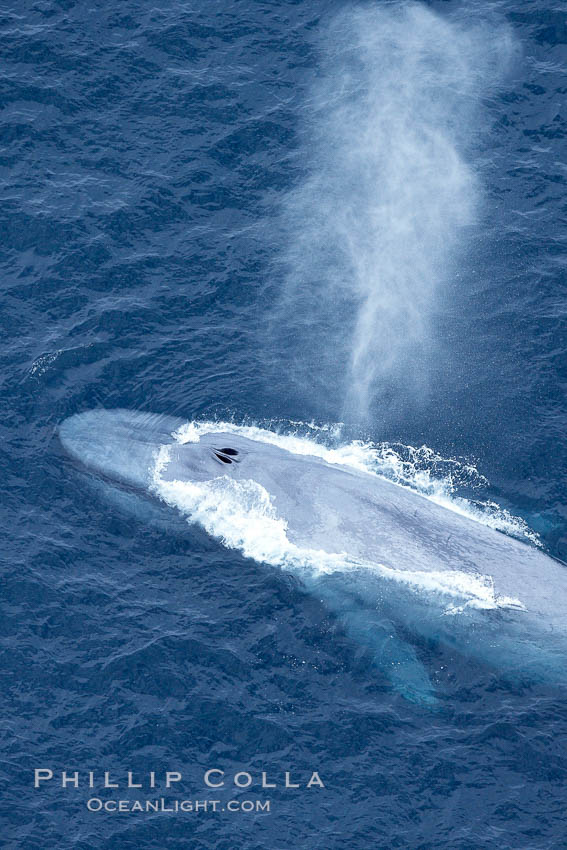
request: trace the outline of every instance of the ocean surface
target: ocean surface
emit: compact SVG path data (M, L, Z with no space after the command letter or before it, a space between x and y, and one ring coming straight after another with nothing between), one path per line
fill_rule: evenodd
M567 7L551 0L415 4L329 0L136 2L8 1L0 8L0 282L1 667L0 844L3 848L289 850L422 848L524 850L567 847L567 690L517 678L429 640L416 648L438 693L437 709L412 703L394 691L325 602L307 591L297 573L247 557L158 500L137 501L80 470L59 444L58 427L68 416L94 408L125 408L271 433L319 452L336 449L373 460L379 473L567 560L566 505L567 270L566 183ZM95 800L220 800L216 811L96 811ZM207 789L202 776L209 769L224 771L225 786ZM34 769L54 773L34 789ZM306 787L315 770L325 786ZM62 788L61 771L79 779ZM165 788L166 771L183 776Z

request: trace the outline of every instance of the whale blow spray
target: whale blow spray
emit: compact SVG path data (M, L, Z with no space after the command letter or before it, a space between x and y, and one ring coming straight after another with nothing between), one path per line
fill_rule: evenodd
M269 330L301 394L328 400L334 386L336 412L348 420L366 419L373 404L387 401L392 409L426 394L428 359L435 356L433 320L442 287L454 270L463 228L474 221L479 196L478 183L466 157L478 132L479 105L510 52L510 41L502 28L476 23L472 25L441 17L420 5L352 9L335 19L325 32L320 73L312 88L300 152L304 178L284 199L283 218L286 246L283 252L284 286Z

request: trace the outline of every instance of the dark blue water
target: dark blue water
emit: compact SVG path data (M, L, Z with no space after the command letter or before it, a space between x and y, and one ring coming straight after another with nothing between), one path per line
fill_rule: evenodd
M346 359L356 331L357 300L340 297L345 336L338 336L334 292L306 277L283 243L318 220L288 223L297 196L321 163L310 127L324 107L320 94L346 83L339 60L326 61L338 31L327 24L356 8L347 2L76 3L6 3L1 10L0 248L2 296L0 457L2 484L2 846L8 848L325 848L566 848L567 696L560 688L504 680L497 672L434 644L418 648L437 686L441 707L435 713L404 701L368 663L333 615L292 576L241 557L173 514L156 509L155 522L106 497L64 457L55 429L66 416L95 407L140 409L194 418L227 419L294 430L293 422L344 423L348 438L401 442L472 462L488 482L475 498L496 503L527 522L553 556L567 558L565 495L567 346L565 333L567 10L544 0L505 0L495 6L439 3L429 7L465 31L483 19L489 55L482 76L462 96L475 107L444 125L474 181L475 209L455 232L427 312L429 355L419 365L400 357L381 383L378 371L365 414L345 404ZM90 812L87 800L110 799L271 800L269 812ZM368 202L356 211L357 185L333 178L334 146L321 173L335 194L313 193L309 209L349 207L353 234L368 224ZM227 773L223 790L206 789L202 774L212 767ZM231 778L240 770L253 775L251 788L234 788ZM53 770L54 779L34 789L34 768ZM79 772L79 787L60 788L62 771ZM180 771L184 781L167 791L164 771ZM314 770L326 787L304 788ZM317 291L317 298L284 298L297 291ZM104 770L121 788L103 790ZM144 790L127 791L127 770ZM300 789L284 788L286 770ZM261 789L262 770L276 789Z

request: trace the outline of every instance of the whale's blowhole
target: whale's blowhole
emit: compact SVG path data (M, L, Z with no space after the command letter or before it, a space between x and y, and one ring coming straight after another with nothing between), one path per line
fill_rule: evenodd
M239 462L238 456L239 452L235 449L228 447L218 449L213 449L213 454L216 459L221 462L225 464L231 464L234 462Z

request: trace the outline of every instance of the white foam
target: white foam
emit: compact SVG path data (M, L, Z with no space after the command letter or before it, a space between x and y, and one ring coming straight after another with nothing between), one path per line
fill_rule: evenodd
M344 552L334 553L296 546L287 538L287 522L277 514L270 495L258 482L251 480L236 480L224 475L206 482L172 481L163 480L162 473L169 460L169 446L163 446L159 451L154 472L154 488L157 495L168 504L180 510L189 520L198 524L228 547L239 551L247 557L292 571L307 579L330 573L361 570L378 579L398 582L416 591L436 594L446 598L446 613L456 613L470 607L486 609L501 607L522 608L519 600L497 596L491 577L457 571L443 572L395 570L384 565L355 559ZM190 422L174 434L181 443L197 442L202 434L217 432L230 432L279 446L297 454L319 456L333 463L339 463L375 474L367 463L367 449L363 443L357 442L335 449L330 449L312 440L294 435L277 434L254 426L240 426L224 422Z
M457 490L461 486L477 489L487 486L488 482L471 463L452 458L444 458L427 446L415 447L398 444L357 440L332 447L316 440L317 436L337 442L340 438L340 425L327 424L319 426L298 422L288 423L285 432L278 432L255 425L243 425L220 421L192 421L180 427L173 436L181 443L198 442L202 434L228 432L277 446L298 455L320 457L329 463L341 465L382 477L407 488L454 512L516 538L527 540L536 545L541 545L537 534L531 530L523 519L515 516L492 501L477 500L473 502L458 495ZM310 437L298 432L310 428Z

